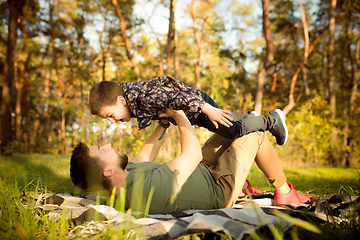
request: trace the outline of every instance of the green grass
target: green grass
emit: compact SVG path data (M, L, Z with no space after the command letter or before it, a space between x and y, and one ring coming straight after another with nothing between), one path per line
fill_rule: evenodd
M353 168L340 168L320 167L322 168L298 169L284 169L288 182L292 183L299 192L315 197L327 196L335 193L339 194L343 193L358 194L360 193L360 170ZM263 191L273 191L272 186L268 183L267 179L262 172L255 165L251 170L248 178L253 186L262 190Z
M74 191L69 175L69 156L51 155L32 155L16 154L10 157L0 157L0 239L65 239L69 231L74 227L73 223L67 221L63 218L57 221L44 217L44 212L23 208L24 204L32 205L33 201L31 195L39 193L70 193ZM328 196L335 193L360 194L360 174L358 170L353 168L324 168L298 169L284 169L289 182L291 182L299 192L308 194L314 197ZM322 232L321 236L296 225L286 232L279 235L280 239L351 239L360 239L359 223L355 220L340 224L315 224ZM252 185L264 191L274 191L264 175L255 165L251 170L248 178ZM248 239L274 239L271 229L262 228ZM197 234L183 237L180 239L204 239L210 236L215 239L226 239L226 237L219 234ZM112 235L121 239L122 234L118 231L110 228L94 239L110 239Z

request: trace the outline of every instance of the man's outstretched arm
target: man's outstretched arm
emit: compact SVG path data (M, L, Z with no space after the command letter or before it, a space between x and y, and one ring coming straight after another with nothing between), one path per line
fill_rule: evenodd
M202 154L200 144L196 134L188 119L183 111L173 111L172 118L176 121L180 134L181 151L180 155L166 163L175 176L177 187L176 191L180 189L185 182L193 172L201 161L202 159Z
M158 125L150 136L146 141L139 151L130 161L134 163L145 162L153 162L156 157L159 151L164 139L162 136L164 134L165 128L164 128L159 125Z

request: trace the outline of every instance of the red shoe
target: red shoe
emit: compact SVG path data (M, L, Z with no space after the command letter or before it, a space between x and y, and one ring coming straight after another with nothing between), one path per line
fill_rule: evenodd
M279 191L281 190L276 189L274 192L274 201L275 205L291 204L302 203L306 203L311 201L310 197L307 195L301 194L297 192L294 188L292 184L288 183L288 185L290 188L290 190L288 194L284 194Z
M246 180L246 181L248 185L246 189L242 189L242 194L241 192L239 197L243 197L247 195L247 191L246 190L250 191L249 192L249 193L256 194L260 194L261 192L261 190L255 188L250 184L248 180Z

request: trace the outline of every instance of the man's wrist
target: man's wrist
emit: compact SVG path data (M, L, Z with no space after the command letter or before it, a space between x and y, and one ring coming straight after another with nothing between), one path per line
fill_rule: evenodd
M170 124L168 120L164 120L168 122L167 123L163 123L162 120L159 120L158 123L160 126L166 129L170 127Z

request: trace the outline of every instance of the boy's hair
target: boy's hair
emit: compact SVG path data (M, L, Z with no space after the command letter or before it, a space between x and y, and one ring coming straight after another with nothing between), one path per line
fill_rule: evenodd
M105 106L112 106L116 104L117 98L118 96L122 96L124 95L122 86L118 83L111 81L102 81L93 85L90 91L89 98L89 104L91 112L94 115L99 115L100 110Z

